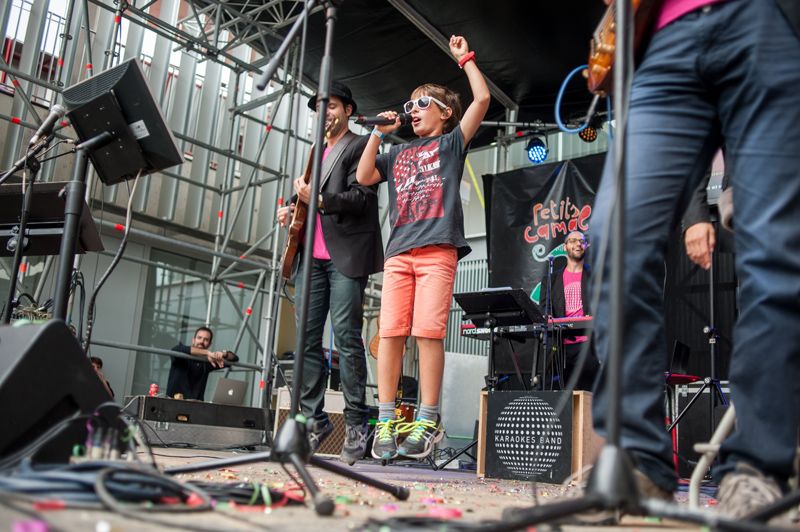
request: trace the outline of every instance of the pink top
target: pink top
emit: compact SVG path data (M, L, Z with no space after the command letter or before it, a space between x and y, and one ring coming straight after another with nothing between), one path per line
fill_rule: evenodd
M576 318L584 316L581 289L582 271L576 272L571 272L564 269L562 276L564 289L566 317ZM584 342L589 338L586 336L577 336L573 339L565 338L563 343L568 344Z
M329 260L331 259L324 237L321 221L321 215L317 211L316 221L315 235L313 249L313 257L322 260ZM330 147L326 147L323 153L323 161L327 156L331 149Z
M655 26L655 31L659 30L688 13L711 4L718 3L725 0L664 0L660 13Z

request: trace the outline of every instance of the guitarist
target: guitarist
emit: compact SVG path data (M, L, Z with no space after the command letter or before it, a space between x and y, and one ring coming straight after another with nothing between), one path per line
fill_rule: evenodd
M625 320L622 341L622 379L621 443L635 461L640 492L670 499L677 486L671 438L664 428L663 372L667 369L662 279L667 240L691 192L700 182L716 151L725 144L727 169L735 196L734 224L740 312L735 328L729 376L738 427L720 449L718 507L721 514L735 520L779 499L793 471L800 416L797 409L800 392L800 298L798 292L800 273L800 226L797 214L800 201L800 137L796 132L800 119L800 2L793 0L664 0L654 24L655 31L633 77L627 123L624 278L622 284ZM609 152L591 223L594 249L601 249L614 202L614 154ZM600 303L594 315L599 360L608 360L609 273L603 272ZM596 430L605 435L609 392L601 378L596 387L592 410Z
M326 110L317 109L316 95L307 101L310 109L325 113L326 145L323 157L320 193L312 199L309 185L302 176L294 180L294 196L289 207L280 208L277 214L280 225L286 226L297 202L318 201L315 238L312 246L304 245L304 251L313 253L307 331L304 353L305 359L304 373L300 381L302 413L313 421L309 436L312 452L316 452L320 444L333 430L333 425L323 408L328 376L328 363L322 352L322 339L327 317L330 312L336 348L339 352L341 384L345 402L346 436L339 459L351 465L365 455L368 430L365 391L367 374L364 344L361 336L364 294L369 274L383 270L383 251L378 216L378 200L376 187L358 185L356 178L356 168L368 138L354 134L348 129L348 118L358 110L349 88L335 80L331 85L329 105ZM296 293L298 297L302 290L302 275L296 275Z

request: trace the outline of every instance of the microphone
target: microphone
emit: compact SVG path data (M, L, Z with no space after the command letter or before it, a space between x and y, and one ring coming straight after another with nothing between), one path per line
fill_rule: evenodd
M67 111L66 108L58 104L57 104L52 107L48 116L44 120L32 137L29 142L29 147L31 147L43 139L52 134L57 122L64 116Z
M355 120L356 124L368 126L383 125L395 124L395 120L378 116L376 117L366 117L360 114ZM400 121L400 125L405 125L410 124L412 118L409 113L400 113L397 117Z

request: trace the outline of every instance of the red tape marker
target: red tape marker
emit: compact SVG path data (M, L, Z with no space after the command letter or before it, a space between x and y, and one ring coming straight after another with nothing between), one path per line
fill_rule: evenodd
M125 227L123 224L118 224L120 223L116 224L115 225L115 230L120 231L124 231Z

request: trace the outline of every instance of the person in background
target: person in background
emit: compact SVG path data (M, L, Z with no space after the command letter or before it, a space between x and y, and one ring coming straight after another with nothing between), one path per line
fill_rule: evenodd
M195 330L191 347L180 343L171 349L174 351L193 356L198 360L173 357L168 377L167 392L167 397L175 397L177 393L184 399L203 401L209 374L213 371L224 367L226 361L234 362L238 361L238 357L231 351L213 351L209 349L213 339L213 331L204 325Z
M90 359L92 366L98 377L101 381L112 399L115 395L108 381L105 377L102 371L103 365L103 361L100 357L92 356Z
M585 254L588 244L585 235L579 231L573 231L568 234L564 242L567 260L566 267L553 274L551 282L552 316L556 318L577 318L591 315L589 307L589 287L591 270L585 262ZM565 357L565 363L562 387L570 380L579 356L589 338L583 334L574 336L565 336L563 340ZM574 389L591 391L593 383L599 369L599 364L593 346L589 343L587 357Z

